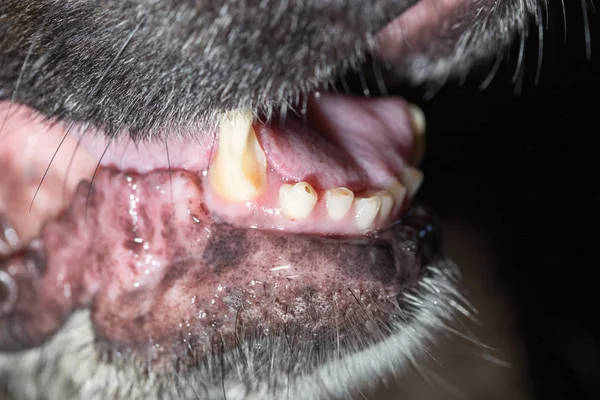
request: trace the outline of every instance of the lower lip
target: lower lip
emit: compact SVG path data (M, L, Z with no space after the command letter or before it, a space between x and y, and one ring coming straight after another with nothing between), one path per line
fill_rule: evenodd
M4 263L11 266L14 279L28 279L16 285L38 288L34 296L19 297L12 319L28 332L28 337L38 344L58 329L74 309L90 307L97 338L116 349L152 354L152 361L158 364L171 362L172 357L185 359L191 340L201 352L211 348L215 334L231 345L237 340L272 334L287 327L304 340L315 335L326 341L334 340L331 325L335 322L339 328L337 333L355 344L361 336L356 323L367 309L376 320L386 321L397 307L397 299L403 287L419 278L422 266L417 253L405 252L389 244L399 242L405 247L410 240L418 248L418 232L412 227L399 225L382 235L382 241L363 245L305 236L236 228L216 223L202 211L202 197L196 177L182 171L156 171L142 175L104 169L96 175L93 187L80 184L67 211L45 225L36 248L27 248L24 255L43 261L39 275L18 273L30 269L21 252Z

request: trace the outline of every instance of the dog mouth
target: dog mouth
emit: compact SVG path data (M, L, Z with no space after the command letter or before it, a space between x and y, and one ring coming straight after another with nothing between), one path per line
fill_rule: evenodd
M427 265L438 257L436 236L429 216L422 208L410 208L424 175L415 165L422 156L425 120L420 110L399 98L365 98L321 92L307 100L306 121L291 115L262 123L247 110L225 112L214 132L182 136L173 140L135 143L129 139L111 141L80 126L53 125L24 108L7 110L3 151L4 195L8 199L3 218L3 314L2 349L19 350L41 344L60 328L75 309L91 308L96 338L113 352L132 352L154 366L184 363L214 353L216 344L234 348L237 342L286 335L288 341L354 350L368 330L377 329L379 340L389 336L403 316L399 311L403 293L420 279ZM70 154L54 155L56 149Z
M341 359L389 339L416 314L414 308L423 301L410 297L435 270L439 279L450 279L455 271L451 267L435 269L443 263L437 231L428 212L412 203L424 177L418 166L424 154L425 119L419 108L396 96L368 97L315 90L278 116L256 114L244 108L222 112L213 128L176 130L143 139L103 132L100 127L49 119L28 108L6 101L0 104L0 115L5 115L0 142L0 195L0 351L18 351L44 344L76 309L89 309L98 347L112 358L134 356L149 368L188 367L233 350L259 352L276 345L287 349L291 362L316 366L333 359ZM425 28L400 29L408 24L397 19L381 33L384 44L396 32L403 32L403 45L387 45L380 55L389 60L423 51L429 42L415 40L411 49L405 44ZM431 28L431 19L419 19L433 3L424 0L398 18ZM440 3L450 11L466 2L457 0ZM306 355L295 354L294 350L302 342Z

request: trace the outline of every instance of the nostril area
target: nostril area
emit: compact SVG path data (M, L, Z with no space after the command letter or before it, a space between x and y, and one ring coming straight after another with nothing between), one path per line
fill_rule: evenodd
M0 270L0 317L12 312L16 304L17 298L17 286L13 278L6 272Z

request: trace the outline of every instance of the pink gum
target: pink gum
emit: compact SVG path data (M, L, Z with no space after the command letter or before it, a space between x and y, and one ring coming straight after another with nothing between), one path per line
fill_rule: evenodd
M212 189L207 173L203 174L207 177L203 181L203 190L205 194L205 202L213 217L237 227L328 235L363 235L365 231L358 228L355 223L355 203L353 203L344 217L338 221L331 219L327 212L325 197L326 190L313 188L317 195L317 201L309 216L301 220L293 220L283 215L279 201L279 190L282 185L288 183L293 185L297 182L287 180L269 168L267 174L267 186L264 192L257 198L242 202L234 202L222 199ZM385 228L395 221L408 206L409 201L406 195L401 204L394 204L390 215L383 220L379 214L371 225L366 231L373 231ZM380 189L373 188L354 193L354 202L359 198L366 198L371 196Z

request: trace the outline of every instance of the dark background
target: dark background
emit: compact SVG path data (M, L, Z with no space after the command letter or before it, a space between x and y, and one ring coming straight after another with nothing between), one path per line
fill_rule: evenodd
M514 306L515 324L523 342L527 389L538 399L600 399L600 337L597 321L600 317L600 287L598 251L600 246L600 27L597 17L590 6L589 22L591 51L586 50L585 25L580 1L565 1L567 24L566 40L560 1L554 1L549 11L548 29L544 33L543 61L538 85L536 81L538 42L536 29L527 42L523 74L513 83L518 51L513 49L509 61L503 63L491 84L483 92L477 89L489 66L459 89L451 82L429 101L418 101L427 114L427 151L423 166L427 180L419 195L421 200L443 216L449 214L477 221L496 247L498 258L496 270L491 271Z

